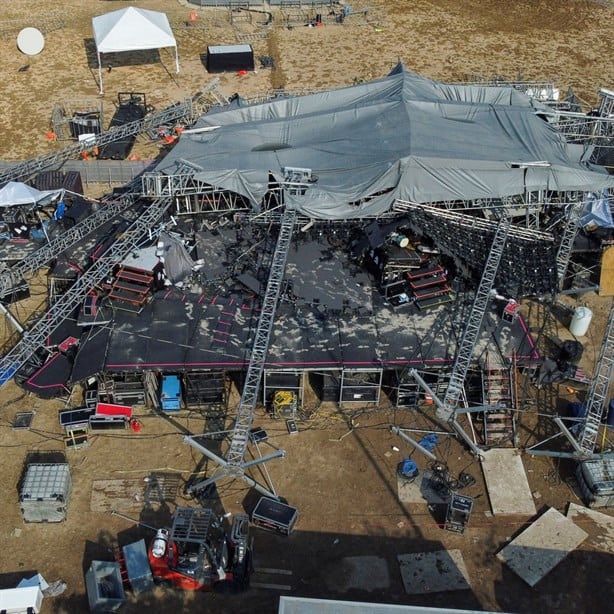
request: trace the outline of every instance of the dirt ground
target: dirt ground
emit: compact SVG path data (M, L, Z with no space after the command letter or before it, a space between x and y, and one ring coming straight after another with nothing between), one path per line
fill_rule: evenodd
M105 96L99 97L90 17L128 6L124 1L60 0L52 4L42 0L4 2L0 19L0 67L3 74L0 160L36 158L66 144L48 140L53 104L79 99L103 105L105 117L110 120L118 92L143 92L156 111L193 94L212 80L201 61L207 45L250 41L257 57L271 55L277 66L245 75L221 74L220 89L248 97L278 87L294 90L335 87L384 76L400 58L409 68L426 77L454 81L499 75L508 79L551 80L564 92L568 86L587 104L596 104L598 88L614 86L611 44L612 3L575 0L563 3L524 0L519 2L431 0L376 0L352 5L352 15L343 26L331 22L319 29L287 23L277 10L273 27L264 28L258 16L233 15L234 27L226 10L192 8L183 0L138 0L137 7L166 11L177 39L182 72L176 75L171 51L137 53L105 59ZM441 530L442 507L399 503L395 472L398 461L411 454L423 471L429 463L389 431L390 424L431 429L431 420L420 412L393 409L384 397L379 408L357 407L340 411L308 397L299 435L288 435L283 422L272 421L260 409L255 421L266 429L271 444L286 451L286 455L265 465L278 492L300 510L297 531L287 538L254 529L255 567L290 571L284 574L255 573L254 582L290 586L286 590L253 588L243 595L195 594L161 589L125 606L125 612L276 612L279 594L514 612L604 612L614 596L609 570L613 559L599 548L600 531L590 523L582 526L591 537L532 590L497 559L494 554L533 520L526 517L492 516L479 463L453 439L443 437L437 452L455 475L465 469L477 480L465 493L476 498L474 512L464 536ZM84 573L92 559L111 560L113 547L152 534L110 513L111 506L156 527L168 523L174 504L195 505L182 494L187 481L206 469L199 453L183 441L183 434L209 431L212 421L194 411L166 419L137 407L142 432L102 432L92 437L87 448L67 452L73 484L66 523L24 525L19 508L17 487L27 453L65 450L57 413L66 403L36 399L11 383L0 390L0 444L3 468L0 489L3 506L0 528L0 582L5 587L36 570L50 582L61 579L68 585L63 595L45 600L42 612L87 612ZM467 566L472 590L413 595L404 593L396 555L445 549L460 549ZM570 462L523 455L524 464L539 513L550 506L564 512L569 501L581 503L565 481L574 469ZM582 362L588 370L597 355L610 301L592 294L583 296L595 313ZM223 510L236 513L251 505L254 496L241 481L220 482L218 491ZM30 24L45 31L45 50L36 57L23 56L16 47L16 32ZM144 505L144 477L162 473L174 487L166 502ZM354 556L383 558L390 573L384 582L356 572ZM528 445L539 431L532 404L520 424L520 445ZM31 429L16 431L11 427L16 411L35 411ZM155 156L158 144L141 139L135 149L142 157ZM551 393L557 405L577 397L562 385ZM565 339L566 327L560 322L555 334ZM193 9L198 17L190 26L188 15Z

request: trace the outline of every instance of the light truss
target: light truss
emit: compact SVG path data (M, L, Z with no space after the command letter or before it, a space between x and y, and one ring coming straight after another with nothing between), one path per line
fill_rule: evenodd
M46 169L59 165L67 160L78 156L84 151L90 150L95 147L100 147L147 131L168 123L184 121L192 118L193 112L192 101L188 99L182 103L167 108L162 111L148 116L143 119L128 123L111 129L84 141L75 144L39 158L31 159L5 169L0 170L0 184L8 181L21 179L30 177Z
M202 489L224 477L240 478L267 495L278 499L277 495L245 474L247 468L284 455L283 449L246 463L245 456L249 442L249 435L258 398L258 393L263 374L275 316L280 294L296 216L296 210L286 208L283 214L276 246L273 256L266 289L240 401L229 448L224 459L202 446L192 437L186 438L189 443L219 465L220 470L209 479L193 484L187 490L188 494Z
M99 201L98 209L80 222L37 250L28 255L9 269L0 273L0 298L6 296L16 284L20 283L25 274L34 272L56 258L62 253L90 234L110 220L133 205L139 196L138 192L132 190L117 197L112 195L104 197ZM134 181L131 188L135 187Z

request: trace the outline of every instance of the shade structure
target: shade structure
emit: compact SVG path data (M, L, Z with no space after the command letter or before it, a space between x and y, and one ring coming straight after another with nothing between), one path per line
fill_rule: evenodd
M97 51L100 93L103 94L101 55L105 53L112 53L173 47L175 48L176 71L179 72L179 61L176 41L165 13L133 7L128 7L92 18L93 33Z
M614 177L601 168L584 161L584 147L569 143L547 120L553 110L510 87L446 84L421 77L399 64L386 78L338 89L301 96L279 96L255 105L238 98L228 106L210 111L182 134L178 143L157 166L159 172L173 174L184 159L201 168L193 176L195 180L242 195L257 212L269 190L270 176L282 184L298 174L303 187L286 192L283 202L308 218L329 220L374 217L388 212L396 199L416 203L503 198L538 191L569 191L594 192L614 187Z
M0 189L0 207L4 207L43 204L62 194L63 190L47 190L41 191L24 183L18 182L9 182Z

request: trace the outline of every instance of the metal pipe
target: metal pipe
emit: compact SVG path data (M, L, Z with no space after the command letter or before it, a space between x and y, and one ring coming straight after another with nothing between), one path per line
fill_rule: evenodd
M227 472L223 470L219 473L207 479L198 482L186 488L185 491L187 494L191 494L195 491L204 489L211 484L215 483L220 479L227 476Z
M415 447L425 455L429 458L434 461L439 462L439 459L435 455L420 444L404 432L398 427L394 426L391 426L391 432L397 435L407 442Z
M0 310L12 324L19 334L23 334L25 329L12 314L6 306L0 301Z
M244 473L241 477L248 485L264 496L272 498L278 501L282 500L276 493L266 488L249 476Z
M277 451L264 456L260 456L260 457L247 462L245 461L241 464L241 468L244 470L248 468L268 461L277 458L285 456L285 450L277 450Z
M583 455L586 453L584 451L576 439L572 434L567 427L563 422L560 417L556 416L553 419L562 432L569 441L576 452Z
M449 423L454 429L461 438L468 446L475 455L479 458L483 458L483 452L470 438L461 426L455 419L451 419Z
M156 532L158 531L158 528L152 526L130 517L114 510L112 510L111 513L112 515L120 517L133 523Z
M209 449L195 441L192 436L185 436L184 439L189 444L211 460L212 460L221 466L225 466L227 464L225 459L211 451Z

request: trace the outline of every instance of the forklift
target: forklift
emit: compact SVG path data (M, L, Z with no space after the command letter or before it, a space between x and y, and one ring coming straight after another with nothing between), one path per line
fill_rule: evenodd
M162 528L158 530L148 549L148 557L154 581L159 584L177 587L186 590L225 590L233 592L246 589L249 585L249 578L252 570L251 549L248 544L249 532L249 517L245 514L236 514L233 519L230 534L226 533L222 522L211 509L184 507L176 507L171 529Z

